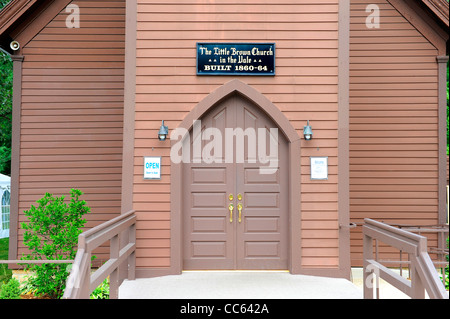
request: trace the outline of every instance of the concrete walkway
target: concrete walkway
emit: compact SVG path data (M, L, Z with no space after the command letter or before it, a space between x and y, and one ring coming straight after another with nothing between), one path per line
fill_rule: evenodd
M196 272L184 272L180 275L141 279L124 282L119 289L119 299L359 299L363 298L362 290L346 279L320 277L300 275L292 275L287 272L209 271L200 271Z

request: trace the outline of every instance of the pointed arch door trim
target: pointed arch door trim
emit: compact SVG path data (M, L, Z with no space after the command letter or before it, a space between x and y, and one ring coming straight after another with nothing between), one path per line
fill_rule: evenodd
M285 136L288 141L289 147L289 218L289 271L294 274L300 273L301 265L301 184L301 159L300 146L301 138L285 115L269 100L263 95L255 89L240 80L235 79L218 88L202 100L185 118L178 127L188 130L192 127L194 121L199 119L209 110L226 97L232 94L239 94L247 98L260 108L269 117L275 122L279 129ZM182 164L172 163L171 164L171 220L171 260L170 273L175 274L179 274L183 270L182 231L183 214L182 213L182 202L183 184L181 180L182 176ZM172 146L176 142L172 140Z

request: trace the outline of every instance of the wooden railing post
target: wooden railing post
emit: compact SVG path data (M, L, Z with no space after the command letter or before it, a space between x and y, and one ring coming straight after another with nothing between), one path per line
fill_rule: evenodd
M128 260L128 280L135 280L136 257L135 252L136 251L134 251L129 255ZM136 244L136 224L133 224L130 228L128 233L129 239L128 238L129 243Z
M90 287L90 283L91 263L91 253L87 253L86 258L87 262L87 266L83 269L80 269L80 273L83 273L81 278L79 290L80 290L80 294L79 298L82 299L89 299L90 297L90 290L89 292Z
M82 233L79 237L78 246L78 250L83 252L83 258L76 258L72 266L71 274L69 276L70 281L73 286L68 289L67 284L66 285L66 291L69 290L69 291L73 289L75 295L80 299L89 299L90 295L89 289L90 287L91 260L91 253L87 251L87 246L85 238ZM72 272L75 272L73 277Z
M373 299L373 294L374 274L371 265L367 262L373 258L373 241L371 237L365 234L363 236L363 291L365 299Z
M118 297L117 293L119 284L119 268L115 268L110 275L110 299L117 299ZM119 257L120 244L119 235L116 235L110 239L110 259L118 259Z
M421 276L418 270L420 266L417 262L419 256L421 252L427 252L427 239L424 237L418 241L418 246L414 256L412 256L412 266L411 268L412 272L411 277L412 299L425 299L425 286L423 280L425 280Z
M415 262L416 261L412 261L411 266L411 271L410 275L411 281L411 292L412 296L410 296L414 299L425 299L425 288L423 284L422 280L417 270L417 266ZM415 258L412 259L415 260Z

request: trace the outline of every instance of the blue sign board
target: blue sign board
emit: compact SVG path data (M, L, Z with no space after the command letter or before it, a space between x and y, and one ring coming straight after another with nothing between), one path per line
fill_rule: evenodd
M275 76L275 43L197 43L197 75L262 75Z

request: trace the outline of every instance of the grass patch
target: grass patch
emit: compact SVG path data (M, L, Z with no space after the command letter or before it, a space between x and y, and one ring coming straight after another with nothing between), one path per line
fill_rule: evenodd
M12 270L8 269L8 265L6 264L0 264L0 285L4 282L8 282L12 276ZM9 240L9 238L2 238L4 239L0 239L0 260L8 260Z

